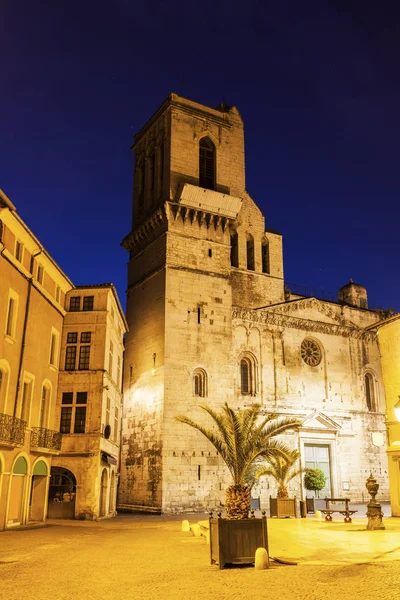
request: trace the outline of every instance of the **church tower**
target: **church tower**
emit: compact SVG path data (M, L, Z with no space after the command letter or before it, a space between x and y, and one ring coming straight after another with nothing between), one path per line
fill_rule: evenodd
M198 421L205 419L199 405L206 404L217 410L225 401L234 406L239 367L232 354L232 313L235 308L257 308L284 301L281 235L265 229L264 216L245 190L244 129L238 109L222 104L213 109L171 93L166 100L135 137L132 232L122 241L129 253L127 302L127 318L129 329L126 339L124 378L124 410L119 507L167 511L196 510L217 506L224 496L225 485L219 457L205 439L199 442L199 434L174 420L175 415L186 414Z

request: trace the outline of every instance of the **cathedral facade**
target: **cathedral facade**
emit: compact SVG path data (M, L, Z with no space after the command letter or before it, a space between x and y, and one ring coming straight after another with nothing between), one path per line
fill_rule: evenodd
M200 433L174 420L182 413L209 426L208 417L200 408L203 403L217 410L226 402L235 408L260 403L265 413L299 417L302 423L300 430L286 436L286 442L300 451L302 467L321 467L328 479L322 495L350 497L353 502L363 500L365 482L371 470L379 480L381 499L388 497L387 461L385 453L385 402L376 332L368 328L379 320L379 313L368 310L366 289L351 281L340 290L337 303L290 294L284 283L281 234L266 227L264 215L246 191L243 122L237 108L220 104L215 110L172 93L135 137L132 232L122 242L128 251L127 332L123 379L124 403L119 508L169 512L203 510L221 505L230 477L216 451ZM275 493L275 482L261 479L254 490L265 507L269 495ZM291 482L290 492L300 498L306 495L300 478Z

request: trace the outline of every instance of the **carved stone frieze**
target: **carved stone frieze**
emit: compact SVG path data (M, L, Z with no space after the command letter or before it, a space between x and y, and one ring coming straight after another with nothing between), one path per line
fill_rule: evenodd
M148 241L161 226L167 224L167 217L165 207L161 206L155 211L133 231L124 238L121 245L127 250L131 252L137 249L144 241Z

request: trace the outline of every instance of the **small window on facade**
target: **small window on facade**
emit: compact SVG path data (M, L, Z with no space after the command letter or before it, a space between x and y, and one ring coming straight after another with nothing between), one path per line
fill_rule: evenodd
M15 249L15 255L16 259L20 262L22 262L23 248L23 244L19 241L17 239Z
M247 269L250 270L255 270L254 248L254 240L252 235L251 234L247 234L247 242L246 246L247 250Z
M117 358L117 380L116 382L118 386L120 385L121 381L121 358L119 355Z
M70 299L70 304L69 311L72 312L76 312L80 311L81 301L81 297L79 296L71 296Z
M77 343L78 337L78 336L77 332L71 332L67 333L67 344L72 344Z
M366 373L365 378L365 385L366 401L368 410L375 413L376 409L375 392L373 376L369 373Z
M78 434L85 433L86 410L86 406L77 406L76 405L75 410L74 433Z
M269 249L269 245L268 241L264 239L262 243L262 272L268 274L270 273L270 266Z
M81 332L80 341L82 343L91 343L91 332Z
M207 387L207 373L202 369L195 369L193 377L193 395L200 397L207 397L208 393Z
M231 247L230 256L231 266L236 267L240 266L239 265L238 246L238 236L237 232L233 232L231 235L230 239L231 243Z
M55 298L56 302L60 303L60 286L56 285L55 286Z
M215 169L216 156L215 147L210 138L205 137L200 140L199 149L199 186L205 188L213 190L215 187Z
M41 395L41 399L39 415L39 427L41 428L45 428L47 416L47 411L49 399L49 394L50 392L47 386L43 385L42 388Z
M90 346L80 346L79 361L79 365L78 369L81 370L88 370L89 368L90 354Z
M114 439L116 442L118 438L119 424L119 411L117 406L115 407L114 420Z
M93 311L94 305L94 296L85 296L83 299L83 311Z
M37 279L40 284L43 284L44 272L44 270L43 266L39 264L37 268Z
M15 298L10 297L9 300L7 316L6 325L6 335L13 337L15 328L15 316L16 303Z
M109 361L108 370L111 378L113 378L113 345L112 341L110 341L109 352Z
M106 425L109 425L110 423L110 418L111 402L109 397L107 397L106 406Z
M76 404L86 404L87 402L87 392L77 392L76 397Z
M57 341L57 337L55 333L52 333L51 335L50 350L50 354L49 361L51 365L55 365L55 360Z
M32 381L23 381L22 392L21 407L20 414L20 418L26 422L28 422L30 403L31 405L32 391Z
M72 411L72 406L70 407L62 407L61 411L60 432L64 434L69 434L71 429Z
M67 346L66 349L65 366L65 370L70 371L75 370L76 364L76 357L77 347L75 346Z
M62 395L62 404L72 404L73 402L73 392L64 392Z
M85 433L86 414L87 392L77 392L74 403L74 396L73 392L64 392L62 396L62 403L60 427L60 432L66 434L74 433L75 434L80 434Z
M241 359L240 364L240 387L242 395L248 395L255 396L257 392L257 373L255 360L250 356L246 356Z

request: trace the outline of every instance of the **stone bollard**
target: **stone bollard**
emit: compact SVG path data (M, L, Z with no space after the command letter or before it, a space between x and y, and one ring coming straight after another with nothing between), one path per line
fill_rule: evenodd
M255 557L255 569L260 570L264 570L269 568L269 558L267 550L261 547L256 550Z
M191 529L195 537L201 537L201 528L199 524L194 524Z
M323 519L322 512L319 510L318 509L315 513L315 519L320 520L322 520Z
M190 530L190 525L188 520L183 520L182 523L182 531L185 532L189 532Z

